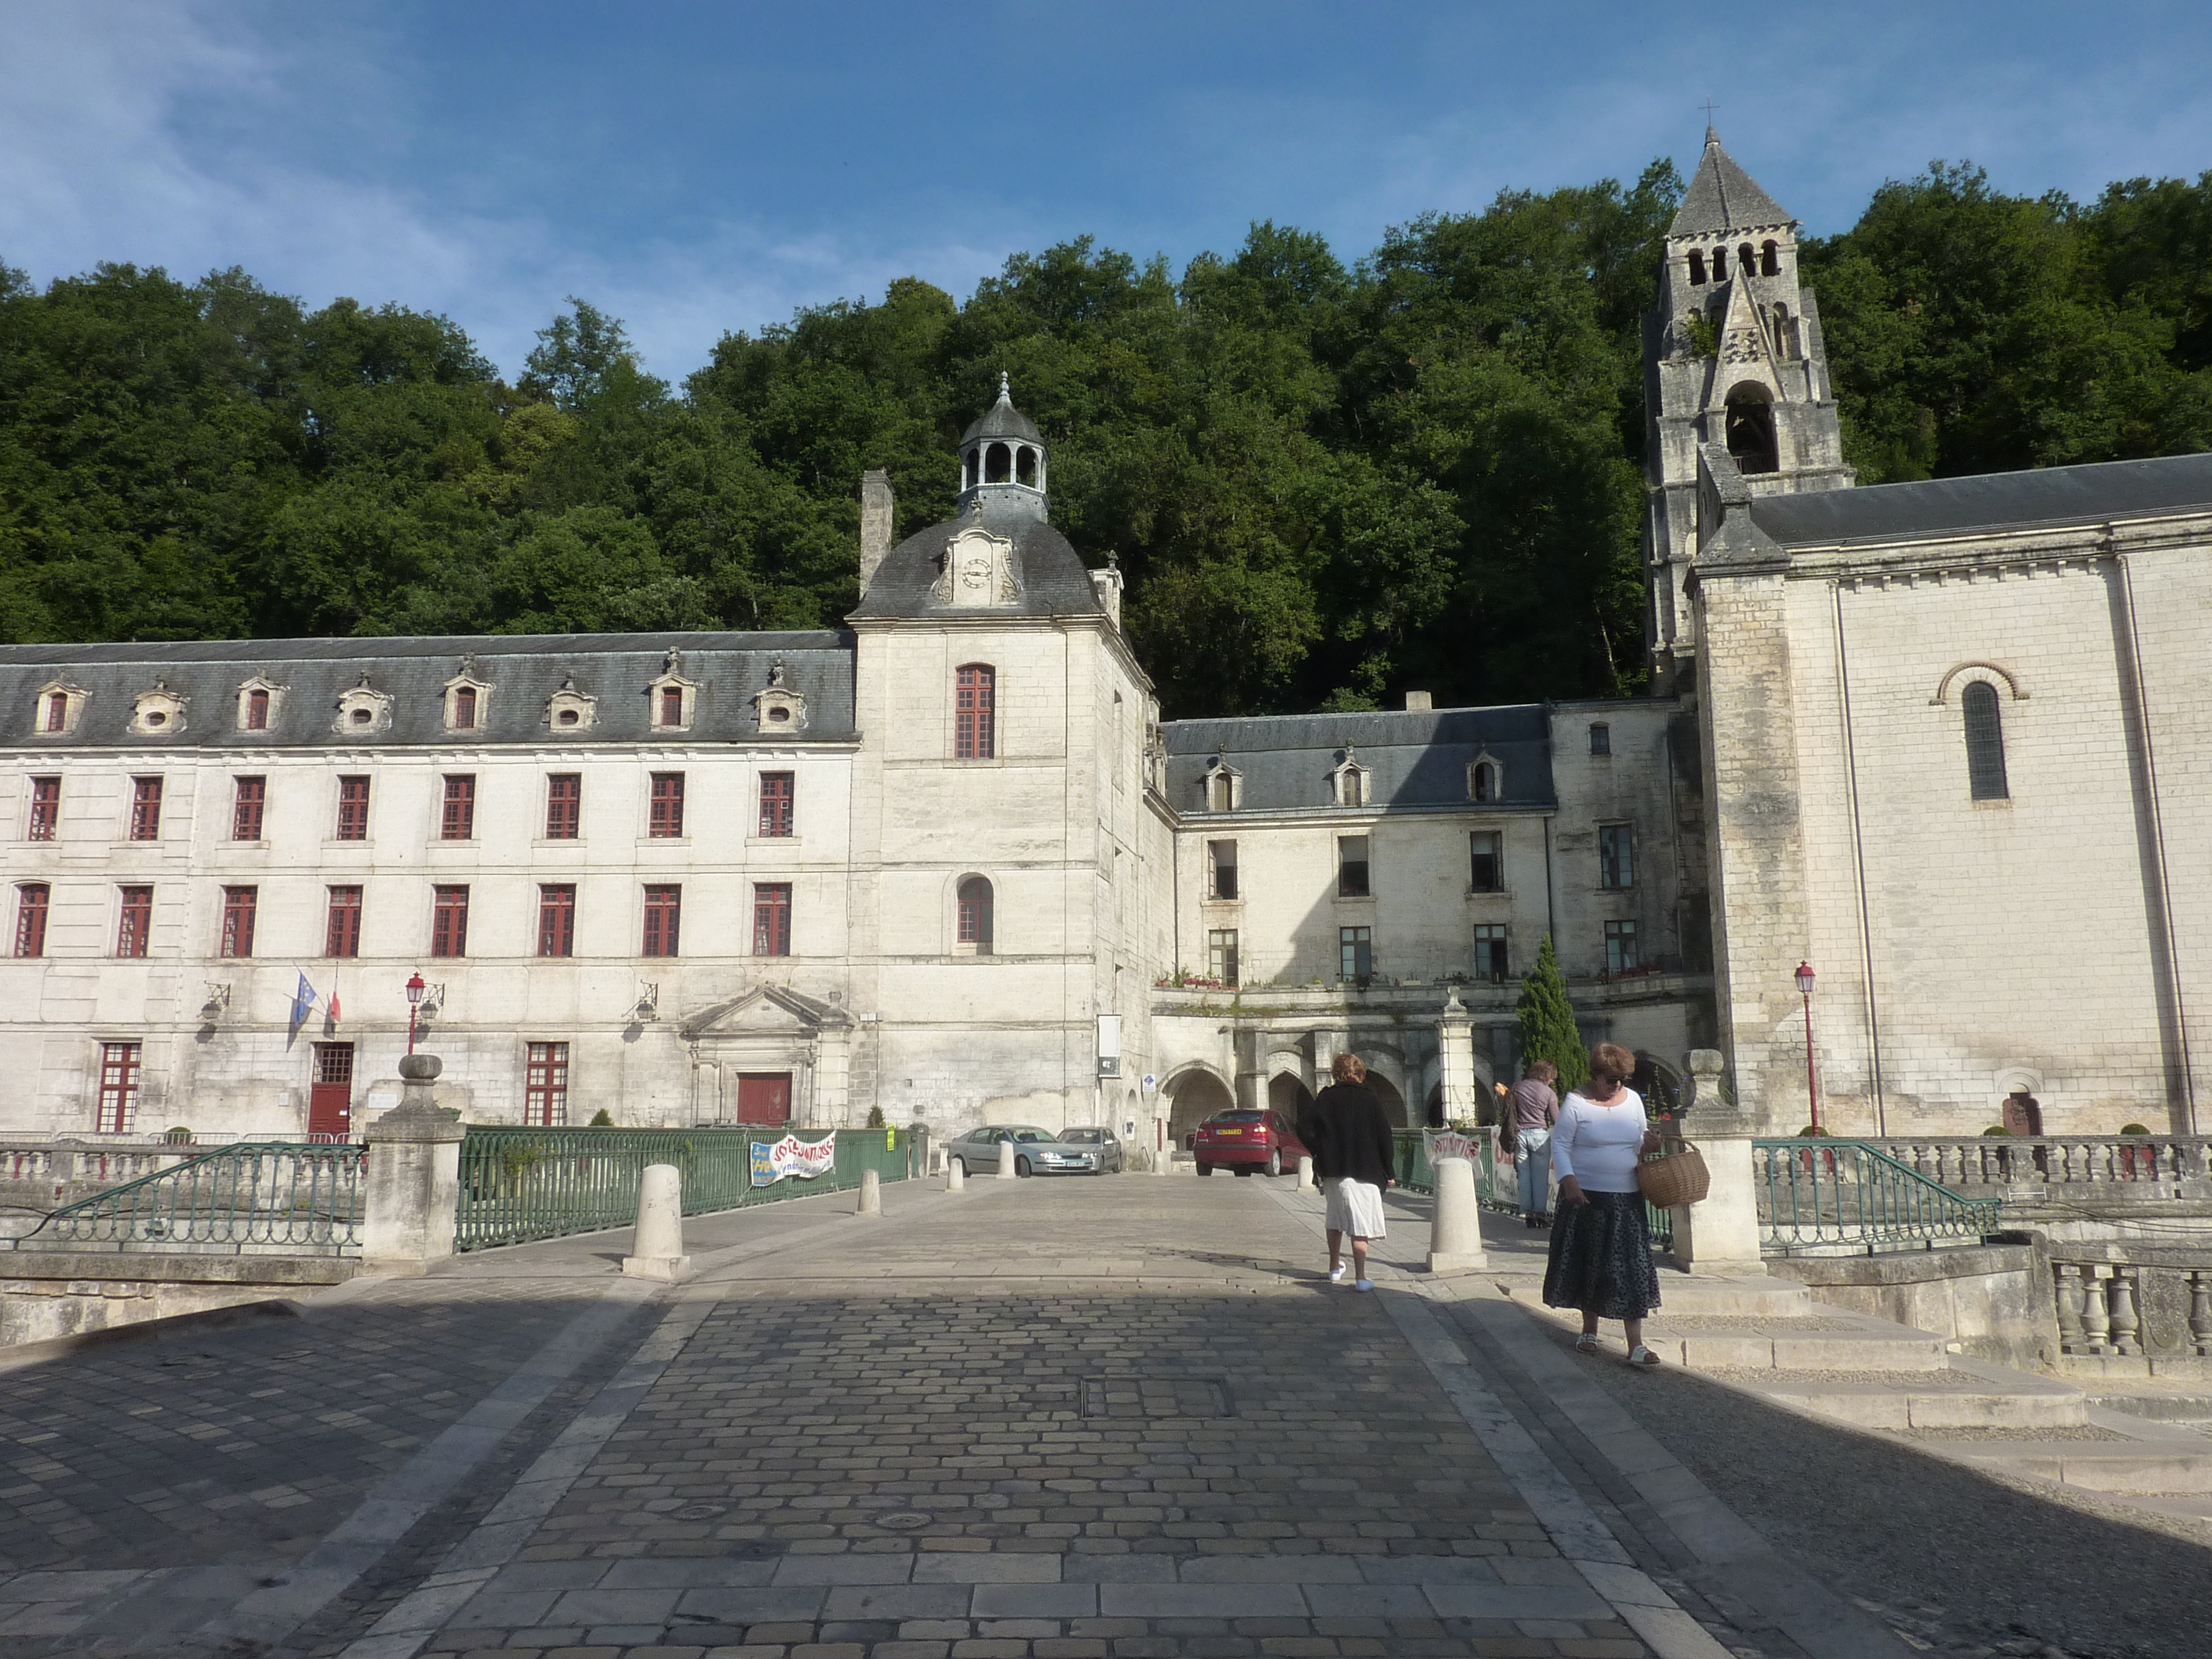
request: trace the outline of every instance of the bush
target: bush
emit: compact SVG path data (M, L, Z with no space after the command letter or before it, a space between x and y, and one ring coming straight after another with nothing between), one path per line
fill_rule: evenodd
M885 1120L879 1106L871 1106L865 1126L869 1128L882 1128L885 1127Z
M2011 1132L2001 1124L1985 1128L1981 1133L1984 1137L2009 1135Z
M1823 1128L1809 1124L1800 1129L1796 1134L1801 1138L1829 1138L1829 1132Z
M2147 1137L2153 1133L2147 1126L2141 1123L2131 1122L2123 1126L2118 1132L2122 1136L2134 1136Z
M601 1108L593 1116L586 1127L615 1127L613 1121L608 1109Z

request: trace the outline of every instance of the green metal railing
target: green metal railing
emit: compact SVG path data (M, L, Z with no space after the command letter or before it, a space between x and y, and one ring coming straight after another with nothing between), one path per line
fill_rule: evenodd
M141 1250L187 1254L352 1255L359 1253L367 1148L357 1145L247 1142L228 1146L57 1209L28 1233L2 1243L12 1249L68 1251Z
M705 1213L859 1187L863 1170L874 1169L883 1182L908 1179L915 1148L911 1132L884 1129L802 1131L721 1127L686 1129L556 1128L470 1126L461 1149L456 1247L465 1252L635 1224L640 1173L649 1164L672 1164L681 1171L684 1214ZM833 1133L836 1140L834 1168L812 1179L788 1176L767 1187L752 1185L753 1143L771 1144L787 1132L810 1145Z
M1763 1245L1779 1253L1837 1249L1870 1253L1883 1248L1930 1248L1942 1239L1978 1240L1998 1230L2001 1199L1968 1197L1938 1183L1878 1149L1863 1142L1806 1137L1753 1141L1754 1178Z
M1512 1214L1520 1214L1516 1164L1496 1159L1494 1144L1486 1133L1481 1144L1475 1175L1478 1200L1484 1208ZM1398 1185L1409 1191L1426 1194L1432 1191L1432 1176L1420 1133L1401 1131L1395 1133ZM1650 1239L1656 1249L1672 1249L1672 1212L1647 1204L1646 1212Z

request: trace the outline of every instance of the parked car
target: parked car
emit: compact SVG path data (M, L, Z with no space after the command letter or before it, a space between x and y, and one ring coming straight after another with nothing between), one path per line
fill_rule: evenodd
M1289 1120L1273 1109L1232 1109L1217 1113L1203 1121L1191 1139L1197 1173L1210 1176L1216 1167L1230 1168L1238 1176L1248 1176L1262 1168L1270 1176L1296 1170L1299 1158L1308 1155L1308 1149L1299 1141Z
M1094 1148L1099 1152L1097 1173L1121 1173L1125 1167L1124 1146L1112 1130L1101 1127L1068 1129L1059 1137L1062 1145L1080 1148Z
M1014 1169L1018 1177L1059 1173L1100 1173L1109 1155L1109 1149L1097 1142L1082 1143L1072 1138L1078 1133L1098 1134L1100 1131L1076 1131L1060 1138L1034 1126L981 1126L949 1144L948 1161L960 1164L963 1173L996 1174L999 1165L999 1145L1010 1141L1015 1148ZM1120 1167L1120 1143L1114 1142L1109 1152L1115 1167Z

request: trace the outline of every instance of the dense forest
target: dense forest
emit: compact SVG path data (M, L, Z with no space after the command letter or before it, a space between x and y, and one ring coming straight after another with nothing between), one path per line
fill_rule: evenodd
M992 399L1002 368L1052 444L1054 518L1091 559L1115 552L1130 579L1130 627L1173 714L1373 707L1414 686L1447 703L1614 694L1640 681L1641 326L1680 179L1662 161L1634 183L1502 196L1480 215L1422 217L1349 266L1316 235L1262 222L1232 256L1200 255L1179 272L1081 240L1013 258L963 301L915 279L722 341L679 390L641 370L617 320L573 299L510 386L447 319L345 299L312 313L233 269L191 283L121 264L34 289L0 264L0 637L9 641L831 625L854 601L860 471L890 469L903 535L948 513L958 431ZM1868 483L2212 448L2212 179L2114 184L2094 204L2002 196L1974 169L1943 167L1881 189L1851 230L1808 244L1851 459Z

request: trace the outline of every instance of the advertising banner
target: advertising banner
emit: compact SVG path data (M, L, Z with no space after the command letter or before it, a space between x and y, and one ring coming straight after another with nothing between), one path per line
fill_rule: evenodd
M787 1135L775 1143L751 1142L751 1184L755 1187L767 1187L789 1176L811 1180L835 1168L836 1137L834 1133L815 1143L802 1142L794 1135Z
M1427 1158L1431 1167L1443 1159L1457 1158L1480 1163L1480 1136L1452 1131L1424 1131L1424 1140Z

